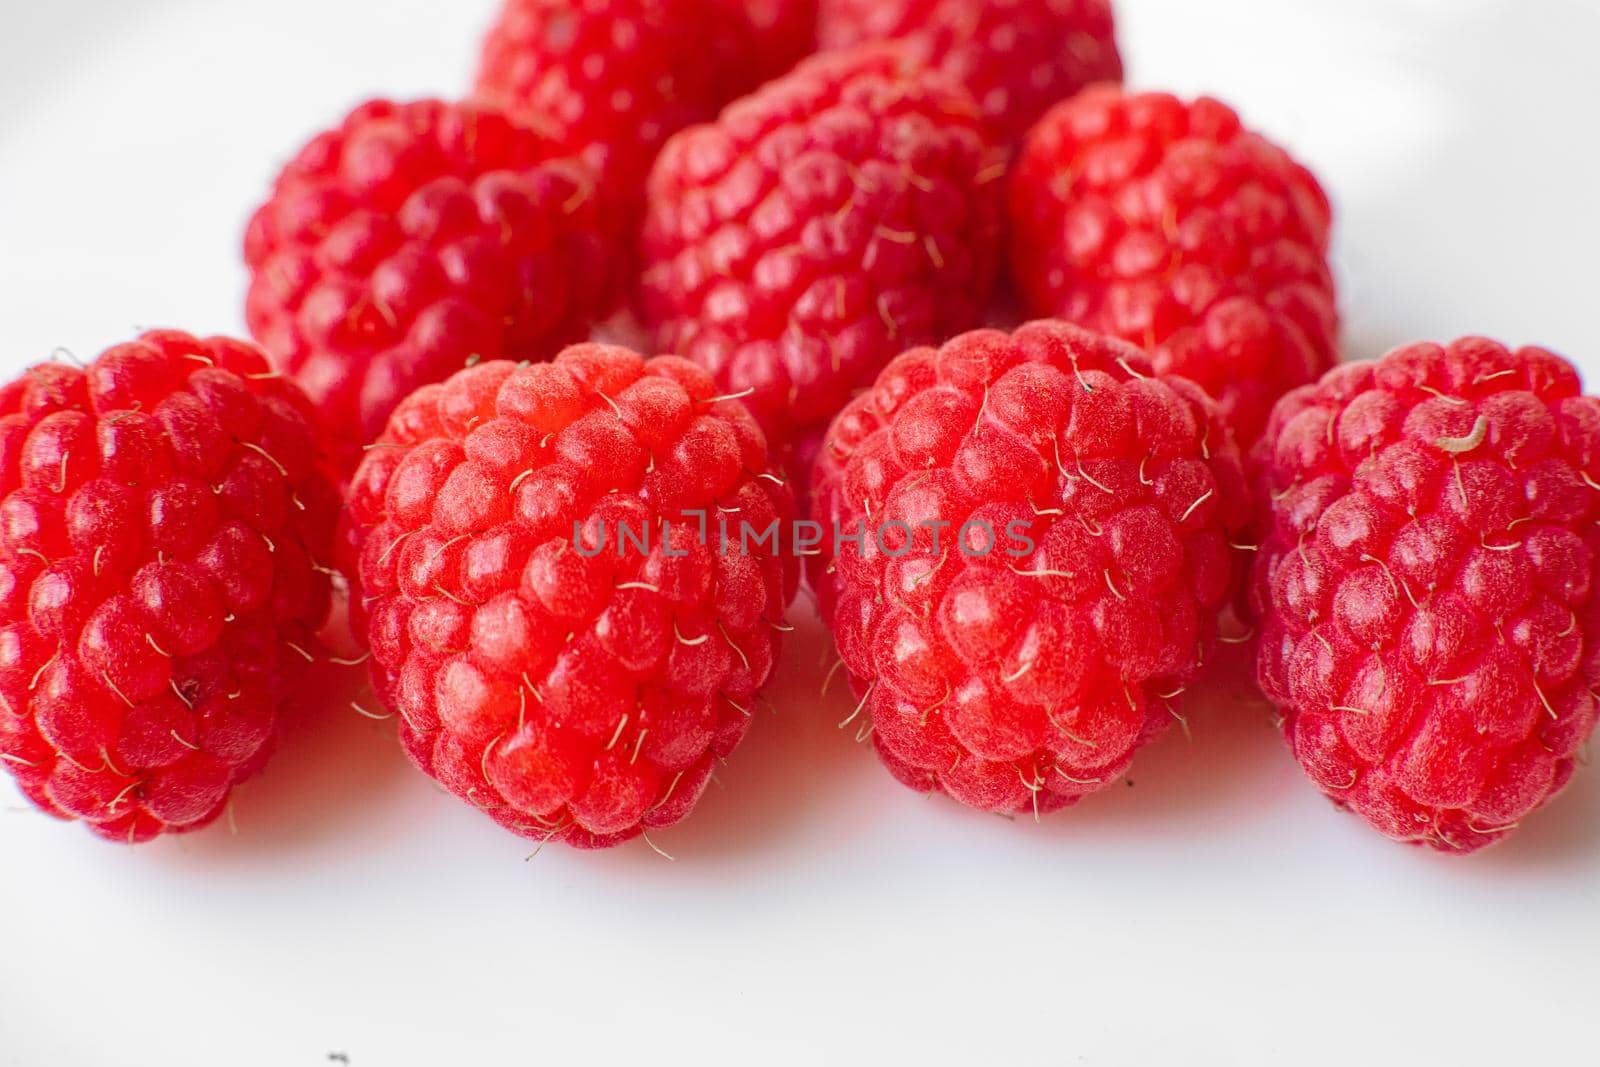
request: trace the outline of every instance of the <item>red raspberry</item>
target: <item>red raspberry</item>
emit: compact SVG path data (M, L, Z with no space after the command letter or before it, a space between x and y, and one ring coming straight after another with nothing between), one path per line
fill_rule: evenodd
M1600 603L1593 580L1600 543L1600 400L1579 395L1579 376L1565 360L1540 348L1511 351L1492 341L1471 337L1445 347L1425 343L1396 350L1380 360L1341 366L1278 403L1262 446L1271 527L1256 565L1251 599L1263 622L1258 668L1260 685L1283 712L1285 733L1304 770L1324 792L1389 836L1452 852L1469 852L1500 838L1563 787L1596 720L1595 686L1600 685Z
M662 345L709 367L724 391L742 393L776 447L786 448L809 429L820 428L895 355L908 346L937 341L979 323L1000 259L1000 159L966 93L923 70L903 47L878 46L819 56L726 110L716 123L687 130L668 144L651 175L644 235L644 307Z
M486 363L419 391L403 403L357 473L348 507L366 535L361 561L375 680L386 705L401 715L404 746L418 767L502 824L522 834L591 847L610 845L687 816L708 780L714 759L727 756L745 732L754 696L770 675L798 567L770 541L742 551L736 520L759 535L792 513L790 494L768 469L761 433L740 404L717 398L709 374L678 357L646 360L626 349L589 343L569 348L549 364ZM730 547L721 551L717 518L729 522Z
M355 109L338 128L315 137L278 178L273 194L250 221L244 252L253 276L246 309L250 328L276 361L298 380L339 434L346 470L355 467L360 447L379 433L395 404L417 386L442 379L472 358L547 358L615 304L610 225L594 194L594 173L550 141L490 108L428 100L414 103L370 102Z
M1057 315L1147 347L1159 373L1179 373L1211 391L1243 446L1259 437L1274 400L1289 389L1313 380L1335 362L1337 324L1333 283L1326 259L1330 222L1330 205L1314 177L1275 145L1242 128L1234 111L1206 97L1187 105L1166 94L1125 95L1114 87L1094 88L1051 111L1030 134L1014 168L1011 190L1013 272L1032 313Z
M817 35L823 48L849 47L870 40L902 39L917 49L918 56L966 87L980 106L997 138L1009 144L1018 140L1049 107L1097 81L1121 82L1124 69L1116 46L1110 0L821 0Z
M1239 454L1204 391L1182 378L1151 378L1148 358L1136 349L1059 321L1028 323L1011 334L985 329L902 355L835 420L815 469L816 517L828 528L810 574L883 761L897 778L916 789L940 790L973 807L994 812L1053 811L1106 786L1126 770L1136 748L1177 717L1176 701L1215 639L1217 611L1231 595L1238 555L1229 545L1248 508ZM833 556L833 526L851 534L862 522L869 532L861 550L844 543Z
M108 350L83 370L45 363L0 390L0 755L32 802L56 817L81 820L101 837L133 843L205 826L222 812L233 786L263 766L274 736L279 705L329 607L329 581L319 561L328 558L337 503L335 485L317 466L322 446L310 427L311 408L300 390L270 371L263 353L245 342L159 330Z
M783 71L811 47L804 6L796 0L770 0L757 15L766 25L759 32L740 0L507 0L483 47L476 88L479 95L504 106L589 161L619 186L637 185L664 141L682 127L711 118L723 104ZM776 36L778 26L806 28L797 40L782 40Z

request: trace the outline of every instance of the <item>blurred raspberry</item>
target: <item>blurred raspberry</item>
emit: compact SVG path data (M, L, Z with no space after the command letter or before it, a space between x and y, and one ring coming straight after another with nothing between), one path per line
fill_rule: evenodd
M716 123L691 128L669 142L651 175L644 235L644 308L662 347L688 356L710 370L725 393L742 393L778 451L821 427L897 353L977 325L1001 259L1001 163L967 94L924 69L903 47L888 45L818 56L727 109Z
M621 237L595 193L594 172L559 145L491 108L429 101L402 104L377 100L358 107L337 128L316 136L280 174L271 197L252 217L244 246L252 278L246 313L253 334L310 395L339 441L339 458L346 472L359 460L359 448L379 433L396 402L420 385L436 382L476 358L546 359L614 306L621 279L615 261Z
M744 543L738 522L760 535L793 515L790 493L770 471L761 434L742 406L719 398L707 373L678 357L643 358L625 348L574 345L548 364L486 363L419 391L402 404L356 475L349 497L349 512L365 535L360 567L376 684L386 705L401 717L404 747L421 769L516 833L588 847L607 846L685 817L705 786L715 760L728 755L746 730L756 694L770 675L798 569L776 540ZM733 541L722 549L717 520L727 520Z
M786 70L813 46L814 0L756 0L748 5L737 0L507 0L484 42L476 86L478 95L503 106L594 166L621 193L641 186L644 173L664 141L683 126L712 118L723 104Z
M98 836L131 843L206 826L224 810L233 786L262 767L271 749L279 708L329 609L328 556L338 493L318 463L323 447L311 428L311 408L300 391L270 370L262 352L245 342L159 330L108 350L85 369L41 364L0 390L0 759L33 802L51 815L84 822Z
M987 329L902 355L834 421L815 469L815 516L829 531L809 573L881 758L898 780L919 790L940 790L973 807L994 812L1050 811L1104 788L1126 771L1136 748L1174 721L1179 696L1215 640L1217 611L1229 598L1240 565L1230 544L1247 508L1240 457L1208 397L1186 379L1151 377L1149 359L1136 349L1059 321L1028 323L1010 335ZM860 548L843 542L833 555L833 527L852 534L863 524L868 532Z
M1326 259L1331 209L1315 178L1278 147L1241 127L1237 114L1216 100L1202 98L1188 105L1166 94L1127 95L1112 87L1094 88L1052 110L1030 133L1014 167L1011 189L1012 273L1033 314L1059 316L1147 347L1159 373L1182 374L1213 393L1243 447L1258 438L1276 398L1322 374L1337 358L1334 285Z
M883 39L905 40L921 58L967 88L982 110L997 138L1004 143L1016 143L1049 107L1097 81L1121 82L1123 70L1115 39L1110 0L821 0L818 27L820 45L830 49Z
M1261 446L1266 482L1261 505L1271 520L1255 569L1252 601L1263 622L1258 669L1261 686L1283 711L1285 733L1303 769L1323 791L1388 836L1450 852L1470 852L1502 837L1564 786L1596 722L1595 686L1600 685L1600 611L1593 579L1600 549L1600 400L1579 395L1578 373L1563 359L1537 347L1514 351L1480 337L1444 346L1420 344L1398 349L1378 361L1342 366L1279 402Z

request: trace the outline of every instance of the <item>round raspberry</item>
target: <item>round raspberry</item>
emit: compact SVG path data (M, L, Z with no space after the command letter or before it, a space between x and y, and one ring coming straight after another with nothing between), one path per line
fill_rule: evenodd
M311 429L309 404L299 390L270 370L262 352L245 342L159 330L108 350L83 370L45 363L0 390L0 758L35 805L60 818L82 820L100 837L133 843L202 827L220 815L235 784L260 769L270 751L280 703L329 607L328 557L337 505L336 487L317 465L323 447Z
M1135 749L1174 720L1179 694L1215 641L1217 611L1231 595L1239 555L1229 546L1248 509L1239 454L1204 391L1184 379L1151 377L1149 359L1133 347L1054 321L1026 324L1011 334L985 329L902 355L834 421L814 471L813 494L827 552L813 559L812 579L881 758L897 778L916 789L942 791L977 809L1000 812L1056 810L1108 785L1127 769ZM861 545L833 539L866 530Z
M651 175L644 235L644 308L662 347L687 355L712 371L724 391L743 394L775 446L783 449L830 418L892 358L908 346L940 340L979 323L1000 259L1000 161L967 94L924 70L905 49L890 45L818 56L727 109L716 123L689 129L668 143Z
M246 307L250 329L277 362L297 379L341 438L341 459L349 470L400 399L422 384L436 382L475 358L547 358L615 304L612 225L594 194L594 173L551 141L490 108L429 100L412 103L370 102L355 109L338 128L316 136L278 178L272 196L252 217L244 246L252 278Z
M802 0L768 0L755 14L764 24L759 30L741 0L507 0L483 45L476 87L478 94L505 107L587 160L618 186L637 185L662 143L680 128L713 117L723 104L785 70L809 48L811 34ZM775 36L778 28L806 28L802 36L787 40Z
M996 137L1007 144L1016 142L1050 106L1099 81L1121 82L1123 70L1115 39L1110 0L820 0L818 39L823 48L847 47L871 40L900 39L916 48L919 57L966 87L980 106Z
M1112 86L1089 90L1054 109L1031 131L1014 167L1011 185L1012 265L1017 283L1033 314L1057 315L1148 348L1158 372L1183 374L1214 395L1243 447L1257 439L1275 400L1289 389L1313 380L1337 360L1334 287L1327 260L1330 206L1314 177L1279 148L1241 127L1238 116L1223 104L1204 97L1188 105L1166 94L1126 95Z
M1502 837L1564 786L1596 721L1595 687L1600 684L1600 603L1594 580L1600 530L1600 400L1579 395L1578 374L1564 359L1537 347L1513 351L1480 337L1444 346L1420 344L1398 349L1377 361L1345 365L1285 397L1275 408L1261 451L1268 530L1256 565L1251 597L1263 625L1257 672L1264 691L1283 710L1285 734L1305 772L1324 792L1389 836L1450 852L1470 852Z
M574 345L548 364L486 363L419 391L403 403L355 476L348 508L365 535L360 563L376 683L384 702L401 717L404 746L418 767L502 824L522 834L589 847L610 845L687 816L708 780L715 759L728 755L745 732L756 693L770 675L798 567L777 548L793 507L788 489L769 470L761 433L740 404L719 398L707 373L679 357L644 358L622 347Z

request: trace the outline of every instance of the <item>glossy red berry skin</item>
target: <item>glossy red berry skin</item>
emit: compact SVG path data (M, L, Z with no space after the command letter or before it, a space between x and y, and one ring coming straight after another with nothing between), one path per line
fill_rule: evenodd
M1242 127L1235 111L1207 97L1186 103L1166 94L1127 94L1113 87L1096 87L1051 110L1029 134L1013 169L1010 191L1012 273L1031 313L1062 317L1148 348L1159 373L1180 373L1214 395L1243 448L1258 438L1275 400L1289 389L1314 380L1337 360L1337 322L1334 285L1327 261L1331 213L1328 200L1312 174L1272 143Z
M405 749L422 771L519 834L592 848L611 845L687 816L705 786L715 760L728 755L745 732L756 694L770 675L799 566L773 542L721 550L717 518L747 521L755 532L793 517L790 491L770 472L762 435L740 404L718 399L709 374L678 357L643 358L625 348L590 344L571 347L549 364L486 363L419 391L403 403L357 473L347 507L364 536L360 564L375 682L385 704L399 715ZM623 521L632 532L651 531L647 548L618 536Z
M721 388L744 397L777 449L785 449L825 423L894 356L909 346L939 341L979 322L1001 260L1002 162L966 92L926 70L900 45L888 45L820 55L726 109L717 122L688 129L668 143L651 175L643 240L645 316L662 348L684 354L711 371Z
M476 94L515 113L588 161L617 186L638 186L660 146L680 128L712 118L723 104L783 71L811 47L814 16L800 0L768 0L751 14L740 0L507 0L484 42L476 83Z
M1481 337L1446 345L1420 344L1398 349L1379 360L1345 365L1280 400L1262 444L1262 510L1271 520L1255 567L1251 598L1262 623L1257 675L1266 694L1283 710L1285 735L1305 772L1325 793L1388 836L1455 853L1470 852L1502 837L1564 786L1596 721L1595 687L1600 684L1600 611L1593 578L1600 538L1600 400L1580 395L1578 373L1561 357L1531 346L1513 351Z
M1115 38L1110 0L820 0L818 35L822 48L848 47L867 41L893 39L907 41L924 61L963 85L978 103L998 140L1014 145L1050 106L1097 82L1121 82L1123 69Z
M1136 748L1173 722L1180 693L1215 641L1217 616L1242 568L1232 542L1248 511L1240 457L1208 397L1186 379L1152 377L1148 359L1138 349L1055 320L1024 325L1011 334L986 329L901 355L833 423L813 474L814 517L830 530L809 572L879 755L897 779L918 790L940 790L977 809L1002 813L1056 810L1107 786L1127 769ZM833 554L832 524L850 532L862 521L885 534ZM949 522L938 542L928 523Z
M329 558L338 492L319 464L324 447L312 428L310 405L296 387L270 370L263 352L245 342L156 330L105 352L86 368L41 364L0 390L0 758L30 800L52 816L80 821L103 838L130 843L204 827L223 811L233 786L261 768L271 750L281 704L329 609L329 582L322 564Z
M377 100L359 106L337 127L312 139L278 177L270 199L255 212L245 238L245 257L252 276L245 310L252 334L309 394L339 442L339 458L347 473L359 459L359 449L381 431L392 408L416 387L441 380L473 358L548 358L616 304L615 222L599 201L594 171L547 137L487 106Z

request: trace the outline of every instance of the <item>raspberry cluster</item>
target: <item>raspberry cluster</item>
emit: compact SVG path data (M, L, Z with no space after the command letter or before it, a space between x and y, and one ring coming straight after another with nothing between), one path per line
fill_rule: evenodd
M1539 348L1511 351L1492 341L1471 337L1447 346L1419 344L1337 370L1286 397L1274 412L1264 451L1264 512L1270 519L1251 593L1263 622L1259 664L1261 688L1283 709L1285 734L1305 771L1327 794L1391 837L1454 852L1472 851L1504 835L1565 783L1596 722L1596 687L1600 685L1600 603L1594 581L1600 542L1600 399L1581 396L1577 374L1565 360Z
M312 397L339 439L341 465L348 473L398 402L416 387L437 381L472 359L550 357L563 343L576 339L615 303L616 247L622 240L597 194L593 169L571 155L568 147L485 106L427 100L402 104L379 100L358 106L338 127L315 137L281 173L270 196L248 225L244 254L252 276L245 312L253 334Z
M1129 95L1114 87L1097 87L1056 107L1031 131L1015 165L1010 188L1012 268L1021 293L1032 314L1056 315L1141 345L1151 353L1157 372L1181 374L1213 394L1243 446L1259 437L1275 399L1291 388L1314 380L1335 361L1337 324L1332 279L1327 262L1330 216L1328 200L1313 176L1274 144L1243 128L1235 111L1207 97L1188 103L1160 93Z
M243 342L159 330L109 349L84 369L45 363L0 390L0 757L28 798L51 815L81 821L101 837L133 843L206 826L225 809L232 787L261 768L272 746L279 710L329 608L328 558L337 503L336 487L321 469L311 407L297 389L271 371L262 352Z
M832 425L815 469L813 495L819 515L838 528L868 527L863 543L819 556L811 575L882 761L903 783L994 812L1054 811L1106 786L1127 770L1135 749L1175 720L1180 695L1216 639L1216 614L1230 593L1239 561L1231 540L1245 522L1247 501L1240 457L1208 396L1183 378L1157 379L1138 349L1059 322L1036 322L1008 334L983 330L901 355Z
M714 519L727 515L760 532L792 518L791 495L770 469L762 436L743 407L719 397L708 373L678 357L647 360L626 349L592 344L570 347L549 364L484 363L415 393L400 407L354 477L349 506L364 535L360 566L376 682L385 704L399 713L404 747L422 770L508 828L528 836L599 848L678 821L693 809L716 760L728 754L745 733L757 692L769 676L799 569L776 537L749 547L720 545Z
M716 123L692 128L670 142L651 174L643 238L643 305L661 348L685 354L710 370L725 391L741 393L777 447L788 446L820 428L899 351L936 341L979 323L1001 259L1001 162L967 93L927 72L907 48L887 45L817 57L726 110Z

